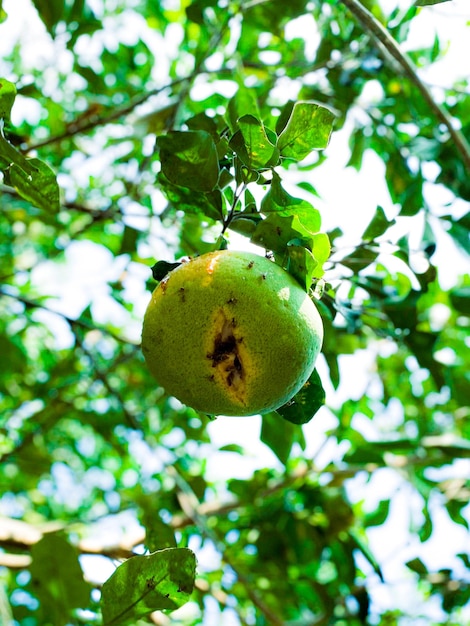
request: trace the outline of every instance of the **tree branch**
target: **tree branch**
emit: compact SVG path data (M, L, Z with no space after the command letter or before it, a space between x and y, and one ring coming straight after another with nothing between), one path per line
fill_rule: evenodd
M344 4L362 25L385 49L399 65L407 77L415 86L419 91L427 104L436 117L447 129L463 162L468 170L470 170L470 145L460 130L454 127L452 118L446 110L436 102L426 85L422 82L417 73L417 69L406 54L401 51L396 41L370 11L369 11L357 0L340 0Z

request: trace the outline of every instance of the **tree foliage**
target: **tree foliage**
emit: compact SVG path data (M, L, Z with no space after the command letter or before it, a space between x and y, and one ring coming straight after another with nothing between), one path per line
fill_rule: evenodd
M10 626L153 624L344 625L464 624L469 618L469 557L464 545L469 528L469 351L470 283L468 278L470 129L468 78L437 88L425 83L426 72L446 59L446 43L436 35L430 44L402 51L425 12L454 8L441 0L403 3L391 11L390 3L256 0L26 1L18 4L0 1L0 419L0 623ZM152 289L174 262L221 247L255 245L290 272L315 299L326 327L323 357L307 388L277 412L260 417L211 420L168 397L147 372L140 349L141 320ZM364 183L364 207L347 187L353 171ZM344 207L332 206L329 198L340 190ZM29 27L17 29L22 5ZM376 187L374 207L365 206Z

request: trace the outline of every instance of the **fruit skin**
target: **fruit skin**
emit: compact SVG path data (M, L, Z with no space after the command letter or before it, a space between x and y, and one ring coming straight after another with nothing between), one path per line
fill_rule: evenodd
M262 414L279 408L293 397L311 376L323 339L323 327L320 315L311 299L292 276L272 261L249 252L225 250L202 255L184 263L172 271L162 280L154 291L144 317L142 336L142 350L150 371L164 390L188 406L207 414L239 416Z

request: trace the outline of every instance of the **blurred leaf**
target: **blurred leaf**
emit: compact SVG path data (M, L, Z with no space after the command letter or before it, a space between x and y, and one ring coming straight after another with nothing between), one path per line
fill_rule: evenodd
M384 234L391 226L395 224L395 220L388 220L382 207L378 206L374 215L371 221L364 232L362 236L362 241L371 241Z
M449 0L415 0L414 6L429 6L443 3L444 2L451 1Z
M196 560L193 552L186 548L167 548L146 556L136 556L127 560L118 567L113 574L104 584L102 590L101 603L104 626L127 623L143 617L156 610L174 610L185 604L189 599L194 587Z
M381 500L374 512L368 513L364 516L364 525L367 527L376 526L380 526L385 523L388 517L390 509L391 500Z
M16 94L16 88L15 84L3 78L0 78L0 120L3 119L9 121L10 117L11 110L15 100ZM2 11L1 3L0 5L0 23L2 20L2 12L4 20L6 18L6 14ZM0 127L0 135L1 133L1 125Z
M363 270L373 263L377 258L379 253L374 247L374 249L369 246L362 244L361 246L356 248L352 253L341 259L340 263L351 270L356 274Z
M411 560L405 563L405 564L409 569L418 574L421 576L425 576L429 573L425 565L422 560L418 558L415 558Z
M125 225L123 235L122 234L121 246L118 254L129 254L131 255L136 252L137 248L137 244L139 239L140 233L138 230L127 225Z
M195 131L172 131L167 134L157 138L157 144L160 151L160 156L162 167L162 172L169 181L178 186L184 187L201 192L209 192L214 189L218 181L219 171L217 150L211 135L205 131L199 130Z
M64 538L56 534L47 534L31 547L32 564L30 568L32 589L41 602L41 608L46 622L57 624L69 623L73 609L88 606L90 591L90 586L85 582L76 551Z
M333 125L334 115L330 110L316 103L304 101L295 103L290 117L278 140L278 147L282 157L289 158L299 161L303 159L316 149L323 149L327 147L332 130Z
M229 101L227 110L228 116L228 123L233 135L239 128L239 119L247 115L260 119L259 110L254 90L248 88L241 84L240 84L236 93Z
M295 442L299 442L303 448L305 443L302 431L298 426L285 420L281 420L279 416L275 411L262 416L262 422L260 438L263 443L269 447L283 464L286 465L289 458L292 447Z
M142 523L146 529L145 546L148 551L152 553L158 550L169 548L176 548L177 544L174 530L170 525L163 522L157 511L150 507L144 511L144 515L142 517Z
M310 421L325 403L325 393L318 373L315 369L311 376L299 392L286 404L276 410L277 413L286 420L295 424L304 424Z
M452 289L449 293L451 303L458 313L465 315L470 317L470 286L466 286L458 288Z
M448 232L459 245L465 253L469 254L470 246L470 212L469 212L457 220L450 216L446 216L442 218L450 224Z
M60 20L63 18L65 7L65 0L32 0L34 5L38 12L40 18L45 25L49 33L53 36L55 35L55 28Z

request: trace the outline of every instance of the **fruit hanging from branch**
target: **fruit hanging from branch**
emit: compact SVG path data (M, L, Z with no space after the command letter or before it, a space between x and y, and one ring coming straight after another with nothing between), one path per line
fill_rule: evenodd
M222 250L203 255L180 265L167 274L154 291L145 315L142 336L142 349L150 371L167 392L194 409L212 415L240 416L266 413L275 410L290 401L307 382L312 373L323 340L323 328L321 318L311 298L293 277L273 261L252 253L228 250Z

